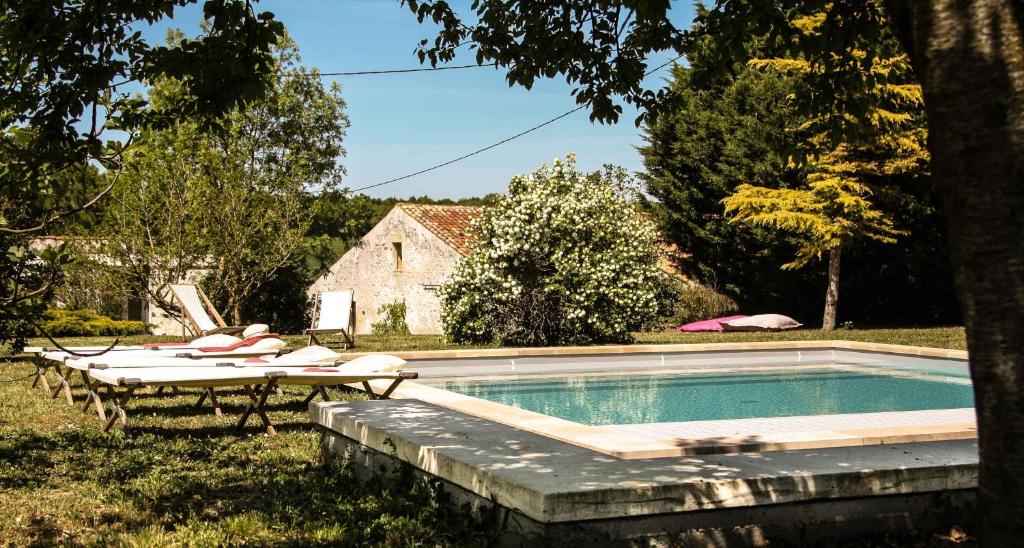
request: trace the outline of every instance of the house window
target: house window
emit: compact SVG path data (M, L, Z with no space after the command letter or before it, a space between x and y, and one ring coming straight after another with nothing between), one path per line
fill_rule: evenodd
M394 268L397 271L401 271L403 268L403 255L402 242L392 242L392 252Z
M146 314L146 302L138 298L128 297L125 308L125 319L136 321L147 321Z

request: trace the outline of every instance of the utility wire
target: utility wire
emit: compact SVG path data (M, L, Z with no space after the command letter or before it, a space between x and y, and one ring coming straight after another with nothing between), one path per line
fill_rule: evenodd
M577 107L558 116L526 130L502 140L464 155L413 173L352 190L352 192L357 192L386 185L406 179L444 167L494 148L525 135L570 115L584 108L589 105L584 104Z
M324 77L328 76L335 77L341 77L371 75L381 75L411 73L439 71L489 67L495 67L498 63L489 63L485 64L473 64L449 66L427 67L422 67L403 69L375 70L367 71L329 72L320 72L319 76ZM134 79L127 79L107 86L110 88L116 88L129 83L139 81Z
M487 64L474 64L450 66L428 67L424 67L405 69L343 72L321 72L320 76L350 76L373 75L380 75L437 71L463 69L473 68L492 67L497 66L497 62Z
M590 103L586 103L530 128L502 140L448 161L405 175L351 190L353 193L382 186L414 177L455 163L492 149L542 128L587 107ZM644 77L649 76L671 64L683 57L682 54L644 73ZM475 66L488 66L486 65L471 65Z

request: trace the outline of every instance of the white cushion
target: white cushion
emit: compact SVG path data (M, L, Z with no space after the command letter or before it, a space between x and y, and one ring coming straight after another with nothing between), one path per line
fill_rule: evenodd
M393 355L379 354L372 354L359 357L347 362L341 366L341 370L345 373L355 374L358 373L383 372L392 372L400 370L406 365L406 361Z
M210 347L221 347L230 346L240 341L239 338L231 335L223 334L212 334L197 338L190 342L188 346L193 348ZM167 347L173 350L175 347Z
M305 364L334 363L340 356L340 354L323 346L311 345L273 359L273 363L280 364L294 364L301 365Z
M266 324L262 324L258 323L256 324L252 324L247 327L243 330L242 334L243 340L254 336L264 335L269 333L269 326Z
M726 331L773 331L793 329L803 326L802 324L787 316L776 314L761 314L728 321L721 323Z
M269 338L264 338L257 341L247 348L253 350L275 350L285 348L288 344L281 339L276 337L267 337Z

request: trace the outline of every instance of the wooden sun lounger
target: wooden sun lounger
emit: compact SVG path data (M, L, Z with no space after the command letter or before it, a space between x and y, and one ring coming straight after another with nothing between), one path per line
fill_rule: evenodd
M183 386L211 389L217 387L242 386L251 401L237 424L238 428L243 428L253 414L258 417L269 434L275 434L274 426L264 410L268 396L276 387L284 385L303 385L313 387L313 393L307 400L318 394L324 395L323 387L344 384L361 384L371 398L376 399L388 398L403 380L417 378L417 372L386 372L358 371L346 372L343 364L339 367L319 367L293 368L274 366L253 366L134 368L90 369L87 376L92 382L105 387L112 410L104 428L105 432L119 422L123 428L127 426L126 407L137 389L144 387ZM369 383L374 380L391 380L390 385L378 395ZM262 385L262 389L258 394L253 386Z
M108 367L125 367L137 365L139 357L143 357L147 362L164 361L161 365L179 365L166 360L187 360L191 362L214 359L225 361L242 361L249 358L262 357L279 357L288 354L291 349L268 349L264 350L244 349L228 352L200 352L193 350L183 351L179 349L174 354L166 353L154 355L147 351L139 353L120 353L108 355L80 357L61 351L41 351L32 359L36 369L32 387L41 386L54 400L62 394L69 405L73 405L74 401L69 380L74 375L73 370L87 371L92 366L106 362ZM52 371L56 378L56 383L52 388L46 377L47 371Z

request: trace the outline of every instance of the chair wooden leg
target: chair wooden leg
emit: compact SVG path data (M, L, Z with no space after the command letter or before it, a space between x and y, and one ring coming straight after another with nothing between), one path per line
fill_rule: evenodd
M216 417L222 417L222 411L217 396L213 387L208 387L207 390L209 394L210 401L214 408L214 413Z
M127 428L127 419L125 409L128 402L131 398L136 388L134 385L128 387L122 396L118 397L112 386L108 385L107 387L112 407L112 412L107 421L104 431L108 431L113 427L116 422L120 421L122 429Z
M391 384L384 392L380 394L379 399L385 399L389 398L392 393L401 383L405 379L399 378L394 380Z
M45 382L45 377L44 368L38 364L35 364L36 370L35 370L33 382L31 386L33 389L42 382Z
M104 410L103 403L96 388L91 380L85 370L80 370L81 376L84 384L87 390L87 396L83 408L83 412L87 412L91 403L100 418L105 421L107 418Z
M317 388L318 387L313 387L309 394L304 399L302 403L305 405L312 401L318 394L319 392Z
M303 401L303 404L307 404L317 397L317 394L321 396L322 401L329 401L330 397L326 386L314 386L311 391Z
M69 406L74 404L70 386L59 365L55 365L54 368L58 383L51 392L51 398L56 399L62 391Z
M370 399L379 399L375 392L373 390L371 386L367 381L362 381L362 385L365 391Z
M244 388L251 401L242 416L238 424L239 429L243 428L251 415L255 414L260 418L264 425L268 434L274 435L276 432L269 418L266 414L264 408L267 398L277 384L277 380L273 378L269 380L261 394L257 395L250 385L244 385Z

